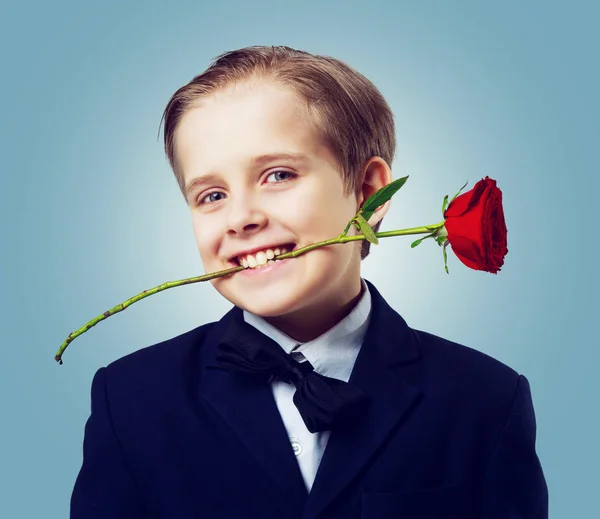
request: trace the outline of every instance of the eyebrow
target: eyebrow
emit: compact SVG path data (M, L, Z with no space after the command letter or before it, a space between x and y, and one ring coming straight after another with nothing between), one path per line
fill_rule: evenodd
M276 160L285 160L297 164L301 164L309 161L309 157L307 155L300 153L271 153L257 156L251 159L250 163L252 167L259 167ZM188 197L193 190L199 186L204 184L213 182L220 178L219 173L211 172L206 174L197 176L190 180L190 181L185 188L186 197Z

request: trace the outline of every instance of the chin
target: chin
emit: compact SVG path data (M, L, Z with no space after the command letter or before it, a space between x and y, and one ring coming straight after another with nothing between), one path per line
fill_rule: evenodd
M258 298L258 301L256 298L244 297L245 296L237 297L232 295L232 298L226 296L233 304L246 311L261 317L274 317L284 315L297 310L296 305L296 301L283 296L275 299L272 297Z

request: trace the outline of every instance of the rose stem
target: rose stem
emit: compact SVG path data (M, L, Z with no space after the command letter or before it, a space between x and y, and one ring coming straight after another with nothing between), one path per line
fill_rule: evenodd
M122 311L132 304L144 298L161 291L178 286L205 281L218 277L226 276L245 269L242 265L233 268L176 281L166 282L151 289L145 290L141 293L119 304L96 317L77 330L70 333L61 346L54 358L59 364L63 365L62 356L70 342L106 318ZM278 260L299 256L307 252L325 246L367 239L362 233L351 236L345 235L315 243L278 256ZM374 233L379 238L430 233L443 226L443 222L434 225Z

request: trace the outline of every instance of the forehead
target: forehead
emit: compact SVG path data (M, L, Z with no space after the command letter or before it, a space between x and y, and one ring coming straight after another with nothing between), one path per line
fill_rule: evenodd
M302 99L290 89L274 83L245 85L212 95L188 110L182 117L175 133L174 149L185 178L210 171L214 171L241 166L257 156L275 153L301 153L309 157L317 156L323 152L317 129L307 116Z

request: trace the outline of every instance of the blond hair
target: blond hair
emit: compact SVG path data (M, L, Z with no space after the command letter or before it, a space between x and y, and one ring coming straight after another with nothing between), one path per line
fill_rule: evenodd
M290 88L305 102L305 112L309 119L316 127L324 143L338 161L346 197L352 192L358 195L360 175L368 160L374 156L380 156L390 167L394 157L396 144L393 114L382 94L367 78L341 61L331 57L312 54L285 46L252 46L224 53L216 57L208 69L177 90L170 99L163 113L165 152L185 199L185 181L175 153L174 136L182 116L198 101L205 97L243 82L258 80L272 80ZM369 254L370 243L364 239L361 249L361 260ZM381 224L381 219L373 228L377 232Z

